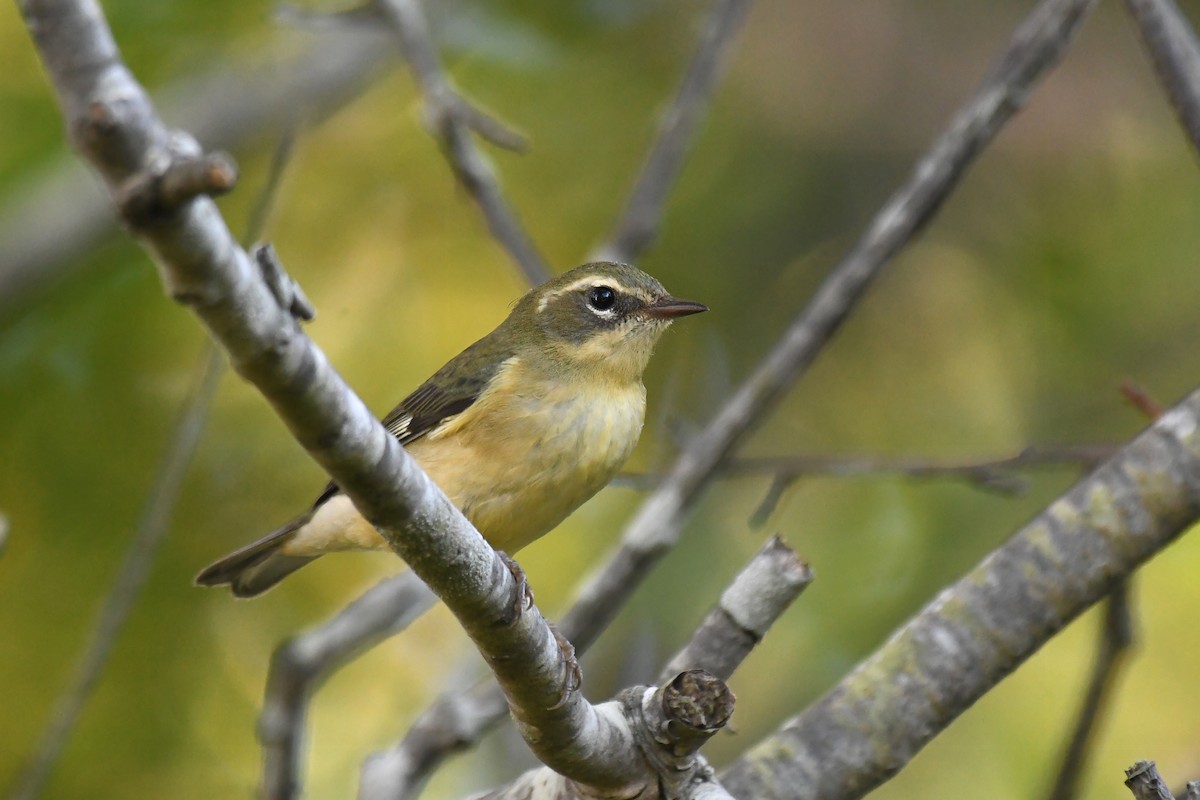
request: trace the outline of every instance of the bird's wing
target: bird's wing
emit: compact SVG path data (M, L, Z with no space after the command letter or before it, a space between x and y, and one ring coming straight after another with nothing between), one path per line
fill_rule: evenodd
M485 337L465 350L445 365L427 381L403 400L382 419L382 423L403 446L422 437L452 417L464 411L480 397L511 353L496 346L493 337ZM336 483L330 482L314 503L313 508L320 506L340 491Z

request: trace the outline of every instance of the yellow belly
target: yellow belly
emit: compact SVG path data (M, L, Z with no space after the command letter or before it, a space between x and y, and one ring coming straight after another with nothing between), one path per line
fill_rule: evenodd
M582 392L573 385L549 390L512 370L467 410L405 448L494 547L513 553L545 534L610 481L635 447L644 419L645 391L642 385L592 387ZM319 507L313 518L284 549L291 555L314 555L334 550L387 548L383 540L341 494Z
M513 553L543 535L608 483L633 450L643 425L645 401L644 390L640 384L621 391L588 392L564 391L538 397L510 394L480 410L474 417L409 445L409 452L493 546Z

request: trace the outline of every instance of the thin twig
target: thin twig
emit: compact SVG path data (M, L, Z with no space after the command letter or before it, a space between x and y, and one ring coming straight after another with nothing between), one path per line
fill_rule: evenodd
M440 143L443 152L458 179L479 206L485 217L492 235L511 256L531 284L541 284L551 277L552 273L504 196L490 160L474 142L472 132L478 133L494 143L513 149L521 147L523 139L496 120L472 106L453 87L441 66L424 14L417 0L372 0L373 5L395 34L401 52L423 97L427 126Z
M1189 22L1172 0L1126 0L1126 6L1135 20L1144 45L1149 52L1159 79L1165 90L1180 122L1196 151L1200 153L1200 45Z
M918 163L910 178L887 202L853 250L830 273L807 308L795 320L778 343L701 434L686 447L653 494L648 497L626 529L619 546L585 582L576 601L557 628L581 653L587 649L659 561L676 543L687 511L717 473L725 457L743 440L813 360L860 299L872 280L893 256L921 230L962 177L970 163L1020 107L1031 86L1059 59L1094 0L1045 0L1020 27L981 86ZM470 746L503 715L503 705L486 689L479 689L477 704L454 715L439 711L440 700L411 729L405 741L435 733L421 723L452 716L465 722L452 737L439 738L446 749L404 762L406 769L416 764L422 772L407 772L406 793L394 796L409 798L443 759ZM364 769L364 782L372 767L383 763L373 758Z
M184 403L181 415L130 544L81 657L74 667L65 690L60 696L28 766L18 777L10 796L11 800L33 800L40 795L87 701L98 682L118 637L137 599L167 533L185 475L198 445L215 391L224 372L225 361L221 350L206 342L204 352L195 369L195 384Z
M1050 800L1070 800L1078 796L1079 783L1085 767L1087 756L1099 723L1113 696L1113 689L1133 641L1133 621L1129 606L1130 587L1128 581L1121 581L1107 599L1103 624L1100 632L1096 657L1090 682L1080 709L1072 736L1064 755L1055 783L1049 795Z
M679 88L662 118L656 139L641 169L630 197L608 240L593 252L591 260L633 261L652 243L658 233L667 196L676 179L707 110L732 48L732 44L748 13L751 0L715 0L705 25L703 34Z
M770 475L787 480L813 475L842 476L898 475L914 478L946 478L961 479L988 489L1004 491L1014 489L1012 471L1034 468L1060 466L1092 467L1111 456L1119 446L1112 444L1084 444L1080 445L1048 445L1030 446L1013 455L972 459L943 460L924 456L895 456L801 454L790 456L745 457L733 456L721 462L716 477L727 478ZM645 490L652 489L664 480L661 473L621 473L613 484Z

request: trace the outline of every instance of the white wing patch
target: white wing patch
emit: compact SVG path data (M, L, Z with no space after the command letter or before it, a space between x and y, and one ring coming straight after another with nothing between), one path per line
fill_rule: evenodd
M412 414L403 414L389 425L388 429L393 435L399 439L404 438L408 431L412 420Z

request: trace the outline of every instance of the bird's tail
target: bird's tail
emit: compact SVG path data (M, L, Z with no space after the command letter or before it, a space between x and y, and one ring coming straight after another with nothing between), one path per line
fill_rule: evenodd
M233 594L237 597L247 598L261 594L271 588L285 577L313 560L319 556L299 556L286 554L280 551L313 516L309 513L295 519L272 533L233 552L210 565L198 574L195 581L198 585L209 586L230 585Z

